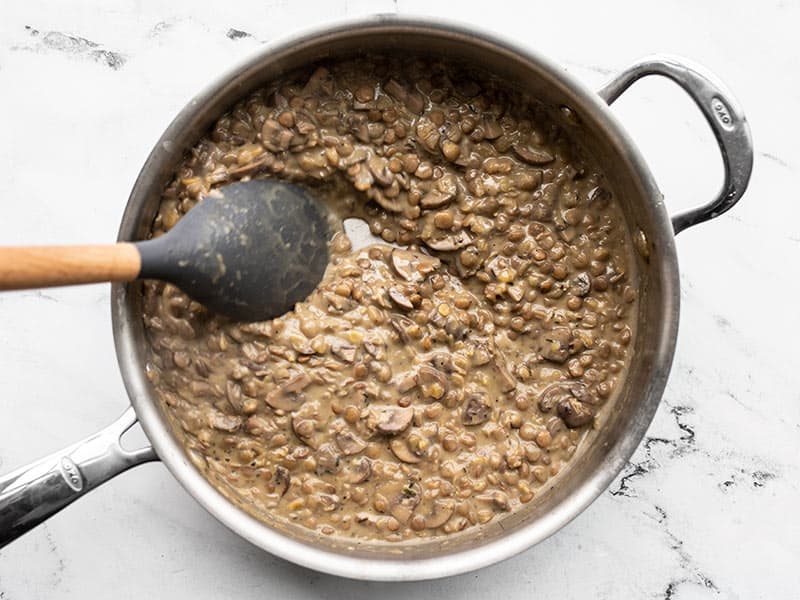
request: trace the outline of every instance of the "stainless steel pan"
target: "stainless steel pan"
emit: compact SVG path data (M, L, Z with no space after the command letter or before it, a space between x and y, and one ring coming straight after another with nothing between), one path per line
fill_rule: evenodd
M674 234L721 214L736 204L747 186L752 166L752 144L746 120L734 98L713 75L683 59L655 56L635 63L597 92L586 89L555 64L540 55L460 25L395 17L378 16L311 31L267 47L193 99L170 125L149 156L132 190L119 231L120 241L143 238L153 220L162 190L182 157L224 110L250 91L289 71L321 58L385 52L418 52L470 62L502 77L544 101L563 108L564 126L581 139L602 165L622 203L629 227L639 233L645 247L640 263L642 286L637 340L632 365L621 392L601 429L592 432L584 447L546 493L542 493L523 510L497 523L442 539L400 544L368 543L342 545L300 527L277 530L257 520L226 499L191 464L169 427L145 375L145 341L140 284L112 285L113 329L119 363L132 406L119 420L100 433L0 479L0 545L8 543L104 481L140 463L160 459L196 500L230 529L268 552L317 570L353 578L377 580L418 580L466 572L504 559L545 539L573 519L607 488L639 444L659 404L672 362L678 326L679 284ZM708 204L670 218L658 188L639 151L617 121L608 106L634 82L645 75L663 75L680 85L702 110L719 144L725 168L724 184L718 195ZM119 436L138 419L153 446L129 453L119 446Z

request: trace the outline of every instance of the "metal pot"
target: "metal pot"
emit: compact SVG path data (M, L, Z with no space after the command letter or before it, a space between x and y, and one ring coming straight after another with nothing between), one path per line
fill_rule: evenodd
M638 235L640 251L641 295L637 341L629 374L601 429L591 432L582 450L548 490L523 509L502 520L449 537L411 543L338 543L300 527L272 528L244 512L216 490L190 462L171 430L145 374L145 340L140 283L112 285L113 329L119 363L132 406L110 428L0 479L0 546L11 541L101 483L135 465L159 458L197 501L233 531L267 551L301 565L337 575L368 580L420 580L465 572L503 560L547 538L572 520L606 489L636 449L658 407L672 362L678 326L679 284L674 233L724 213L736 203L747 186L752 167L752 144L746 120L733 97L714 76L684 60L657 55L635 63L594 94L553 63L538 54L460 25L388 16L378 16L307 32L266 48L219 80L189 103L167 129L148 158L132 190L119 230L119 240L142 239L153 220L162 190L184 154L225 110L248 92L293 69L324 57L337 57L374 52L421 52L477 64L550 104L562 107L563 125L597 157L623 205L628 225ZM725 169L724 186L711 203L670 218L647 164L607 106L639 78L654 74L670 78L683 88L702 110L718 141ZM153 446L132 452L121 449L118 437L138 419Z

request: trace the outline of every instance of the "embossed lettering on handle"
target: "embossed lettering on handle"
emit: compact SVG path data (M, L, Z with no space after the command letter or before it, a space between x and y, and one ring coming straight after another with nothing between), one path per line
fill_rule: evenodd
M62 457L60 462L61 468L61 473L67 483L74 491L79 492L83 489L84 483L83 478L78 468L70 458L66 457Z
M661 75L673 80L687 92L701 110L713 131L722 155L724 170L724 179L722 188L714 200L706 205L683 212L672 217L673 228L676 234L691 226L719 216L736 204L748 186L753 164L753 144L748 124L740 107L723 83L704 68L686 59L661 55L657 55L639 61L618 75L599 91L599 95L609 104L613 103L627 88L640 78L650 75Z
M711 107L713 112L721 126L729 130L732 130L734 126L734 120L729 109L723 100L718 97L713 97L711 103Z

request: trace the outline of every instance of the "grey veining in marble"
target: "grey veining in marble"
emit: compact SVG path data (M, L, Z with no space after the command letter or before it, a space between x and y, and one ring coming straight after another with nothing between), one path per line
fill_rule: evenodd
M247 0L235 3L182 0L161 3L137 0L52 2L8 0L0 4L0 243L87 243L113 240L127 194L150 147L181 106L212 77L280 33L349 15L394 11L461 18L544 52L593 88L638 57L658 50L686 55L711 68L735 91L749 118L757 151L752 184L741 205L714 222L688 230L677 239L682 272L682 323L674 367L662 405L638 453L605 494L569 526L539 546L501 564L464 576L415 584L355 583L314 573L269 556L233 535L203 512L158 463L145 465L105 485L0 553L0 599L144 597L195 598L462 598L466 597L641 598L684 600L695 598L794 599L800 586L800 371L798 367L800 226L797 191L800 169L797 120L800 98L797 30L800 5L790 2L541 2L444 2L340 0ZM127 404L113 353L106 286L0 294L0 470L5 471L72 442L112 421ZM613 108L643 150L673 210L703 202L717 190L721 164L709 130L689 100L669 82L648 80L635 85Z

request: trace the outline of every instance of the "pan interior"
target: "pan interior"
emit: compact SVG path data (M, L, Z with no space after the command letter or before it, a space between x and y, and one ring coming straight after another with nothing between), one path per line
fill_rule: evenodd
M615 399L604 409L603 426L589 433L580 450L546 492L540 494L523 509L479 529L471 527L462 533L409 543L360 542L323 537L300 526L280 525L282 534L293 540L355 558L416 560L443 556L490 544L515 533L524 533L527 545L538 542L573 518L609 484L639 443L658 405L670 366L677 324L677 268L672 233L659 193L638 153L594 95L584 92L550 64L462 30L417 23L376 21L362 27L334 30L276 48L261 55L211 89L195 98L171 125L149 157L133 189L119 233L119 240L143 239L152 223L163 189L188 148L196 143L212 123L227 109L244 95L294 70L324 59L395 53L413 53L441 57L488 71L533 97L562 110L562 124L603 168L622 206L631 232L641 235L649 251L637 257L640 282L638 330L628 376ZM113 293L114 330L120 364L132 402L160 457L195 497L214 514L250 540L275 553L284 555L272 542L266 526L236 507L204 480L186 458L144 374L146 343L142 317L141 286L116 284Z

